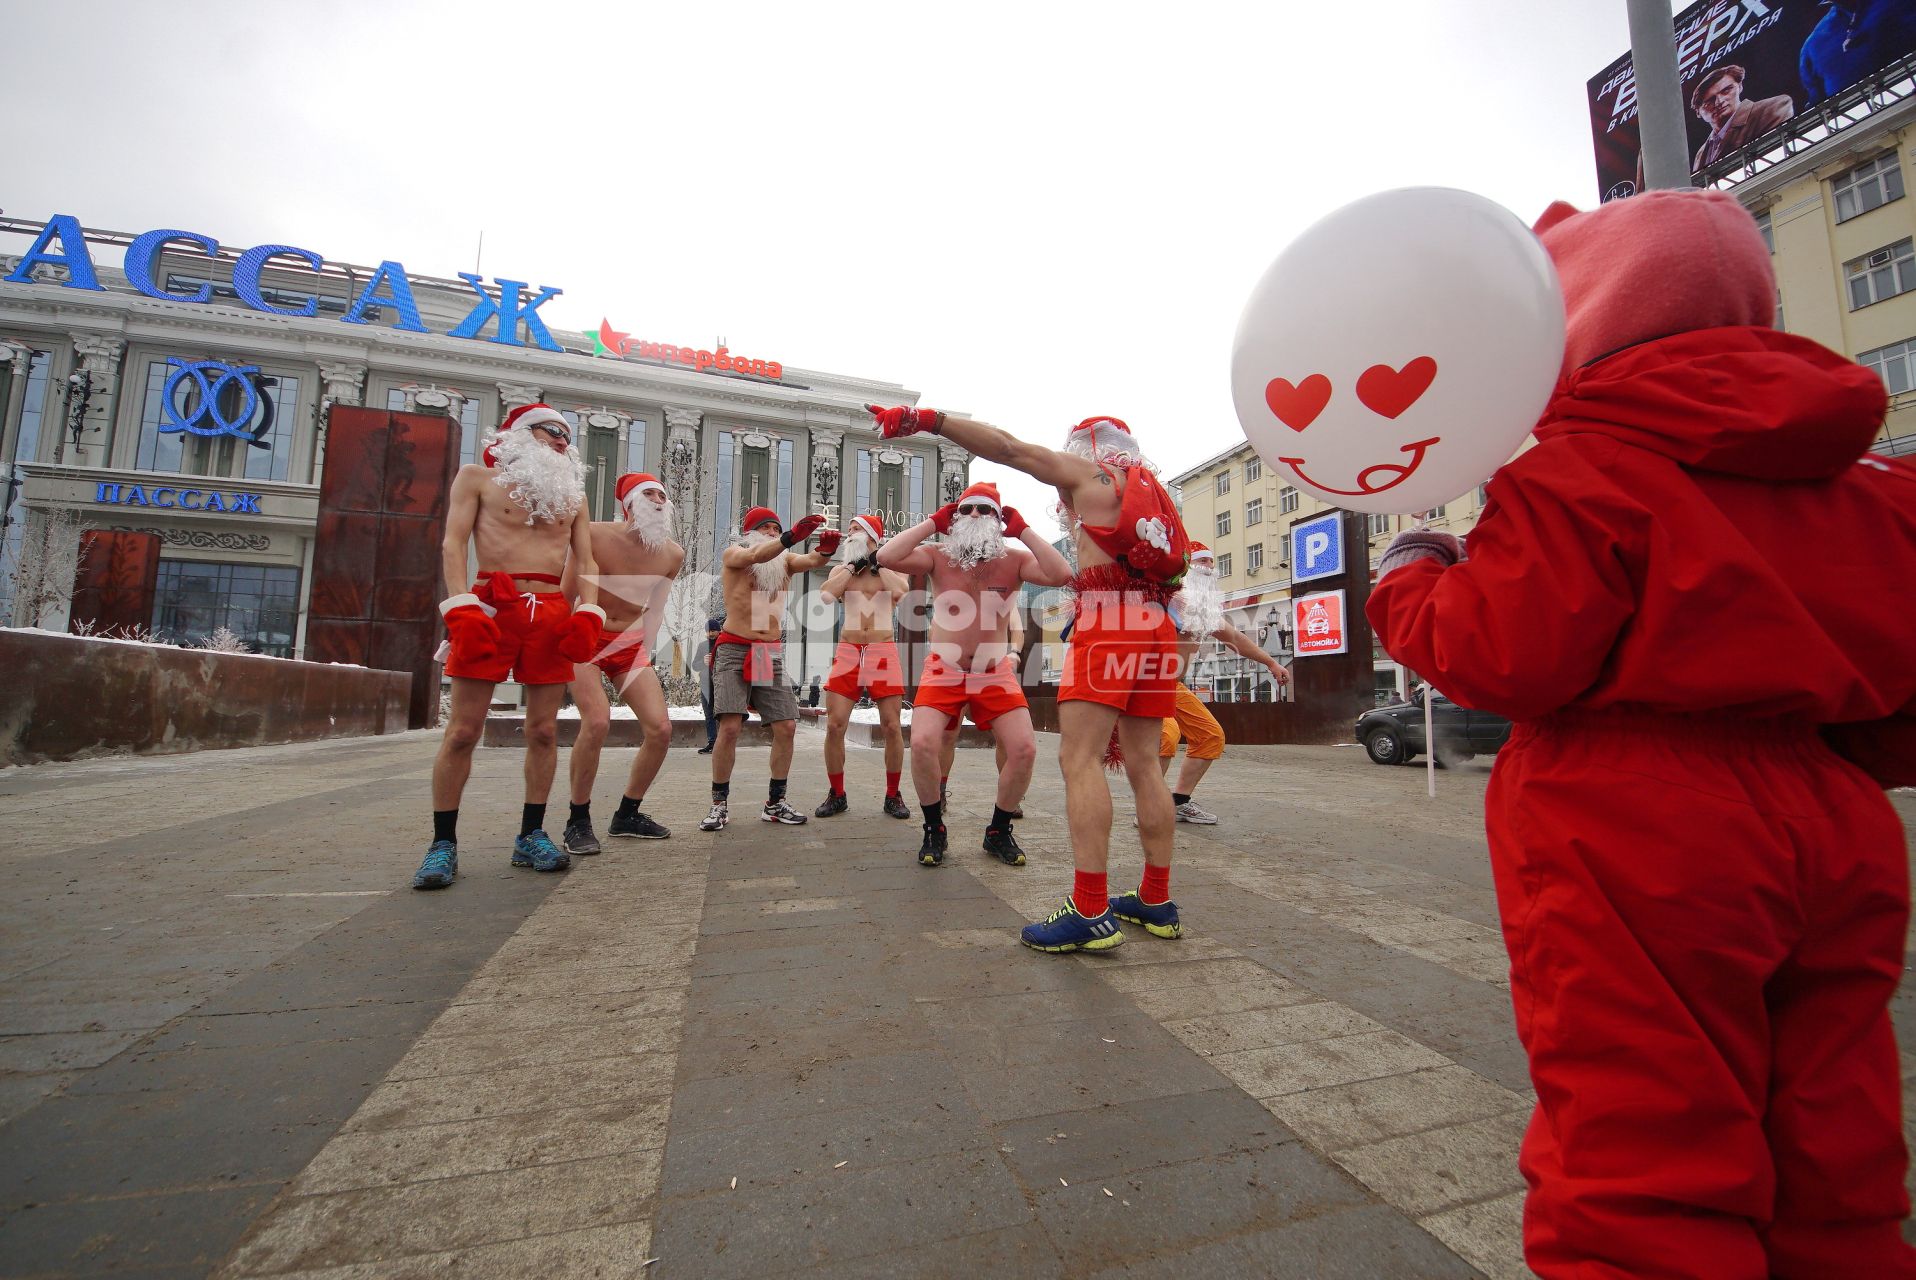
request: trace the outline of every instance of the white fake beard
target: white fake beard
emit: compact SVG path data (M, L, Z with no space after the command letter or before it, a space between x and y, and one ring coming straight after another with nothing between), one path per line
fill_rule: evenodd
M874 549L871 539L862 535L849 535L844 542L844 559L846 564L854 564L871 554Z
M754 588L763 594L774 595L786 588L790 576L785 567L783 554L752 566ZM735 544L751 550L760 547L767 542L778 542L778 535L755 532L739 535Z
M990 516L957 516L953 520L950 532L945 537L942 545L948 557L961 569L970 569L1006 555L1007 548L1000 519Z
M529 511L528 525L538 521L559 522L571 519L584 501L584 466L575 449L558 452L545 443L545 435L528 429L516 429L494 437L490 444L495 453L497 473L494 479L514 502Z
M657 505L646 495L635 492L626 500L627 528L637 536L642 545L652 549L663 547L672 537L674 508L670 501Z
M1188 570L1177 601L1181 613L1183 634L1200 638L1210 637L1225 621L1224 596L1214 571L1194 567Z

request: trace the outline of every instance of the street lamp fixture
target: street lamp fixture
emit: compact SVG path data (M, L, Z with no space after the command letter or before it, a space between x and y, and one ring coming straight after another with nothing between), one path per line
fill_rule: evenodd
M67 430L71 437L73 447L77 455L86 426L85 418L94 389L90 370L79 370L68 375L67 414Z

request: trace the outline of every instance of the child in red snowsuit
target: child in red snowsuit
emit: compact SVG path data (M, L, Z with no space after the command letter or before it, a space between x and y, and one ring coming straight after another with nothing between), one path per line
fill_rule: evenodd
M1487 826L1519 1027L1539 1100L1521 1149L1527 1262L1542 1276L1916 1276L1899 1224L1908 1213L1898 1054L1887 1009L1902 971L1909 898L1904 834L1880 787L1916 782L1916 467L1866 452L1886 412L1879 376L1813 343L1769 328L1776 297L1769 255L1749 214L1720 192L1654 192L1583 213L1554 205L1537 228L1562 278L1569 322L1564 375L1527 451L1497 472L1465 559L1454 537L1412 530L1387 550L1367 613L1389 653L1462 704L1508 715L1517 725L1489 783Z

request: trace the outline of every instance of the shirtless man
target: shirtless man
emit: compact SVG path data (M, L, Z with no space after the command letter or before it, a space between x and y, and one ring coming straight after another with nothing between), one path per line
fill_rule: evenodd
M1075 868L1073 894L1057 912L1021 932L1025 944L1044 951L1101 950L1123 943L1119 919L1135 921L1159 937L1179 937L1182 928L1168 890L1174 820L1170 794L1154 759L1164 717L1174 714L1177 671L1176 633L1165 609L1188 563L1188 540L1174 507L1123 422L1112 418L1089 418L1070 431L1063 451L1032 445L986 424L916 407L869 408L887 439L927 430L944 435L977 456L1013 467L1057 488L1076 543L1078 596L1072 643L1060 690L1061 758ZM1146 864L1138 892L1109 899L1107 871L1112 805L1101 766L1114 729L1136 805Z
M911 756L914 785L924 817L924 835L917 861L926 868L940 866L948 849L940 777L947 726L968 712L975 726L990 730L1004 753L992 817L981 846L1009 866L1023 866L1027 858L1014 839L1011 813L1019 807L1029 784L1036 753L1035 733L1018 674L1018 651L1011 645L1009 617L1022 582L1057 587L1070 579L1070 564L1013 510L1003 507L995 485L979 482L928 519L901 533L878 552L880 565L906 573L929 573L934 604L925 665L913 703ZM923 545L935 531L945 539L936 547ZM1011 550L1011 538L1022 541L1031 554Z
M905 674L894 640L894 613L897 601L909 590L909 581L900 573L878 567L877 550L884 542L882 518L876 513L855 517L847 534L845 559L827 578L820 591L827 601L844 603L844 621L825 691L828 725L824 752L830 790L814 814L822 819L844 813L849 808L844 787L845 739L850 717L861 690L868 691L876 705L885 739L886 792L882 810L893 818L908 819L911 815L899 792L904 750L900 713Z
M1223 593L1217 584L1214 553L1202 543L1191 543L1191 563L1182 588L1169 609L1178 631L1179 670L1188 674L1202 640L1214 637L1242 656L1265 665L1279 686L1289 683L1289 671L1242 632L1224 621ZM1171 794L1177 821L1196 824L1216 824L1217 816L1194 803L1193 792L1211 765L1222 756L1227 739L1213 712L1179 679L1174 714L1164 720L1159 743L1160 767L1166 777L1181 736L1187 741L1186 753L1177 788Z
M946 804L949 800L948 780L954 769L958 744L962 729L962 718L955 718L948 724L941 754L940 781L940 800ZM1009 634L1008 639L1010 652L1022 656L1024 652L1024 632L1021 609L1014 601L1008 615ZM996 767L1001 774L1005 766L1006 754L1002 742L994 740ZM1011 818L1015 821L1024 819L1023 810L1020 806L1009 811ZM1021 678L1025 674L1021 660L1020 667Z
M485 449L483 464L464 465L453 482L441 563L448 596L440 606L448 635L441 652L452 687L451 711L433 772L434 838L412 883L415 890L449 887L457 872L456 820L495 684L510 677L526 687L525 803L510 862L543 872L563 870L571 860L543 831L545 805L556 766L556 719L574 664L596 650L606 614L598 607L590 524L584 501L584 470L564 416L543 403L513 409ZM477 549L478 581L469 593L457 589L465 581L469 541ZM562 570L576 575L580 584L576 609L559 590Z
M837 549L842 534L834 530L820 534L816 552L796 552L789 549L809 539L825 522L821 515L806 515L787 532L775 512L765 507L753 507L743 516L740 536L721 556L721 582L726 618L715 643L713 667L714 711L720 726L712 758L712 807L699 829L714 832L728 824L730 781L740 732L749 709L754 709L773 731L770 791L761 816L764 821L798 825L808 820L785 801L788 775L793 755L797 702L783 671L783 623L790 576L823 567Z
M569 756L570 812L561 843L570 854L591 855L602 851L591 821L590 802L601 753L610 725L610 707L603 682L610 680L622 702L634 712L644 737L633 761L619 807L607 830L612 837L666 839L671 831L640 811L646 792L660 771L670 745L671 727L662 686L652 660L667 595L685 560L684 548L672 538L672 507L658 478L645 473L628 473L617 478L615 494L627 519L593 522L590 527L600 600L608 614L601 646L590 662L577 665L570 690L581 715L578 734ZM570 597L578 589L577 576L568 568L562 588Z

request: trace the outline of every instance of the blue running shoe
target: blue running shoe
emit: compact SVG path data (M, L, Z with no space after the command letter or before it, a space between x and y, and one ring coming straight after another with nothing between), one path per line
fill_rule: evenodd
M430 846L420 867L413 878L412 887L416 890L427 890L448 887L457 874L457 848L453 840L435 840Z
M1170 901L1159 904L1145 904L1138 893L1132 891L1110 899L1110 911L1123 921L1142 925L1148 932L1160 938L1175 939L1181 937L1181 925L1176 905Z
M1021 940L1025 945L1041 951L1057 953L1079 950L1096 951L1115 947L1123 943L1124 937L1115 917L1110 910L1095 918L1087 918L1080 913L1068 897L1064 905L1040 923L1029 924L1021 931Z
M571 856L554 844L544 830L535 830L516 839L511 860L512 865L518 867L528 866L539 872L550 872L563 870L570 866Z

